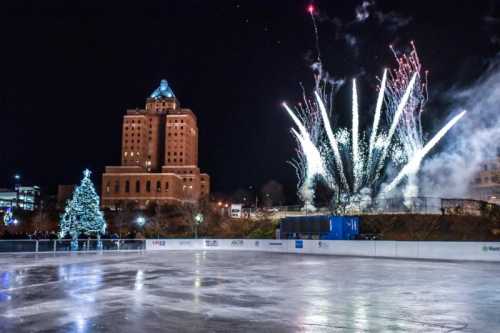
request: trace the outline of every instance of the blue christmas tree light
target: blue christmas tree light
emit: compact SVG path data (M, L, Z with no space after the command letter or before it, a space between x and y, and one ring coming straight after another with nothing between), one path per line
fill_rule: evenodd
M90 178L91 173L90 170L86 169L80 185L74 190L72 198L68 201L63 215L60 221L60 236L61 238L68 234L72 237L71 247L73 251L78 249L78 238L80 234L91 235L96 235L98 240L98 249L102 248L102 243L100 239L100 235L105 233L106 225L102 212L99 208L99 198L94 188L94 186Z
M10 206L9 208L7 208L3 218L4 224L5 226L9 226L16 223L17 220L13 218L13 214L12 209Z

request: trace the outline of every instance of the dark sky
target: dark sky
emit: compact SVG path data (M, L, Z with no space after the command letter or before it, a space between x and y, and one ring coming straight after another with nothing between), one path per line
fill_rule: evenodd
M0 187L9 185L13 174L19 171L25 182L38 184L53 192L57 184L79 182L83 167L94 169L94 178L98 183L105 165L117 165L120 160L121 120L127 108L144 107L145 99L163 78L167 79L184 107L190 108L197 114L200 130L200 167L212 176L212 190L229 193L240 187L262 184L271 178L280 181L292 194L296 182L294 170L285 162L293 157L294 143L289 134L291 123L280 106L281 101L296 102L300 96L299 81L310 89L311 75L309 67L315 48L311 18L306 11L308 1L110 1L18 1L0 3L0 29L2 38L0 58L0 108L1 116ZM500 5L494 1L372 1L364 8L361 1L315 1L322 56L330 72L340 77L361 79L361 104L368 107L374 102L375 75L380 74L383 66L394 65L388 44L404 49L414 39L423 63L430 71L431 96L437 95L455 82L471 80L500 49ZM341 91L338 103L347 98Z

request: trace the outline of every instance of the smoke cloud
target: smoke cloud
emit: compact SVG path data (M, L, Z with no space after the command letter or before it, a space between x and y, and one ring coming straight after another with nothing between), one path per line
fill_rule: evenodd
M497 57L479 79L467 88L459 90L455 89L448 93L448 97L454 104L450 117L464 109L468 111L462 121L448 133L447 145L443 151L427 159L421 169L421 189L423 195L427 195L452 198L464 198L471 197L470 185L474 180L476 172L480 169L481 164L486 160L494 158L500 146L500 57Z

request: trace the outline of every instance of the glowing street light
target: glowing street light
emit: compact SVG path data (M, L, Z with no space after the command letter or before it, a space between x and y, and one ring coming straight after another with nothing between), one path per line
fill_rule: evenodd
M199 213L195 214L194 217L194 236L196 240L198 237L198 226L203 223L204 218L203 214Z
M136 218L136 224L140 226L140 227L145 226L143 225L147 222L146 221L145 217L141 216L140 216Z
M195 221L197 224L201 224L203 222L204 218L203 214L199 213L197 213L194 217Z

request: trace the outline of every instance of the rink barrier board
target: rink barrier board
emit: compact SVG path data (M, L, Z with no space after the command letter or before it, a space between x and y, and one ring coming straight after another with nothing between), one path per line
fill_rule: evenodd
M146 244L146 250L156 251L161 250L221 250L244 251L257 251L287 253L335 255L369 257L445 260L500 261L500 242L451 242L429 241L375 241L313 240L281 240L259 239L147 239Z

